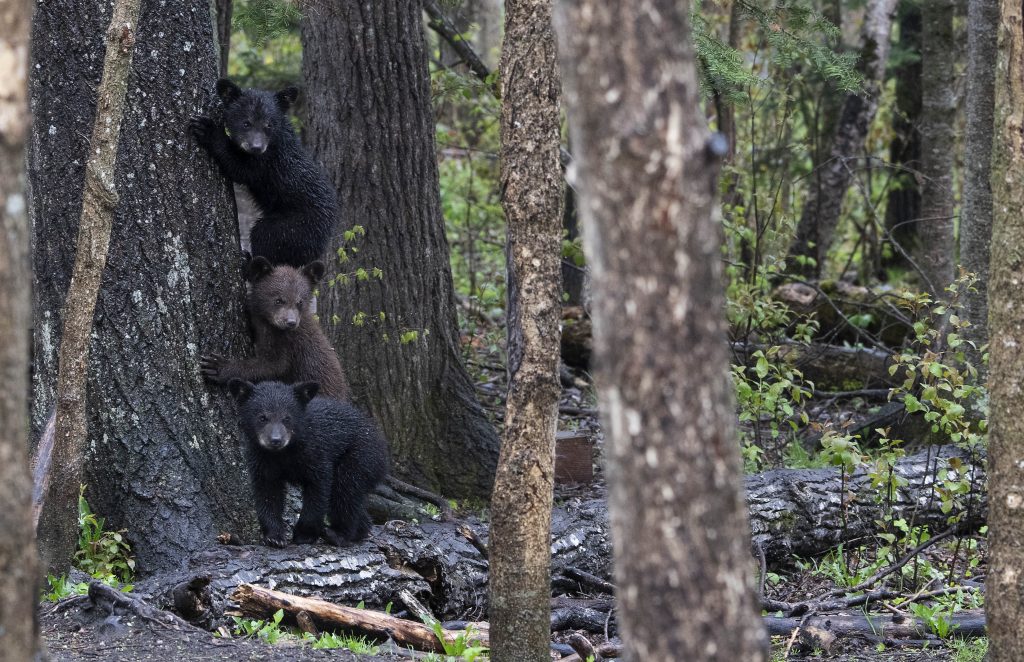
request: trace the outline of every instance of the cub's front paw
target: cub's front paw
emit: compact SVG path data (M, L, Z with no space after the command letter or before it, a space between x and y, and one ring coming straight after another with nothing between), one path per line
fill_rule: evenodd
M287 547L288 543L283 533L279 534L266 534L262 536L262 541L265 546L280 548Z
M295 530L293 537L292 544L314 544L318 542L320 536L319 532L315 531Z
M209 118L196 116L190 119L189 124L189 130L196 142L203 146L208 146L212 144L218 133L224 130L215 121Z
M212 383L219 384L223 384L226 380L223 374L224 369L228 363L228 359L218 354L209 354L201 357L199 361L201 373L206 380Z

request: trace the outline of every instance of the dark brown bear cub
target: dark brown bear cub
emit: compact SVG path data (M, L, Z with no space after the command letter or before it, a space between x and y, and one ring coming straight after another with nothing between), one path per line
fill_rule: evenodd
M387 444L373 420L350 403L317 396L318 386L314 381L289 386L278 382L251 383L234 379L228 385L239 406L240 422L246 441L244 451L253 486L255 501L264 544L281 548L287 544L283 514L286 484L298 485L302 493L302 508L292 536L294 544L315 543L320 537L337 546L362 540L370 530L371 524L365 508L366 497L384 478L388 469ZM328 528L324 528L325 515L329 520Z
M200 362L203 375L213 383L224 384L235 378L253 382L275 380L291 384L307 381L317 381L324 396L342 399L349 399L349 388L337 356L309 308L314 286L322 279L325 271L324 265L318 261L299 269L288 266L273 267L265 258L255 257L247 268L247 278L252 281L248 304L255 342L255 357L251 359L229 359L215 354L202 357Z

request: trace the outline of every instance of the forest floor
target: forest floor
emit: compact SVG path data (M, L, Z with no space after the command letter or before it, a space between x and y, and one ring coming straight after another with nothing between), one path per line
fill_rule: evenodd
M340 649L316 650L295 636L283 636L272 645L256 637L240 635L224 638L196 629L173 628L132 615L88 607L85 597L71 597L57 603L42 603L40 628L52 660L166 661L171 660L388 660L411 659L411 653L390 648L372 655ZM838 637L826 650L786 637L773 637L771 661L832 660L842 662L858 660L975 662L983 658L985 640L960 641L925 635L918 641L881 641L873 637ZM603 437L597 416L594 394L586 373L563 374L563 396L560 406L560 430L576 432L593 441L594 477L588 484L556 485L556 506L580 499L606 498L606 488L602 471ZM836 558L792 559L780 567L769 566L764 590L766 598L793 603L814 598L840 587L843 579L839 565L845 564L847 572L865 561L848 555L837 563ZM470 363L475 365L479 396L495 422L500 423L504 405L505 375L498 358L480 350ZM856 399L847 402L832 400L806 406L811 420L823 424L850 426L865 421L872 423L872 417L885 405ZM949 559L949 547L937 544L922 555L922 561L938 567ZM582 585L577 587L553 587L553 597L563 594L573 599L608 598L600 594L588 594ZM604 633L580 631L595 647L607 641ZM573 631L554 632L553 642L564 644ZM984 577L984 560L973 573L977 577ZM984 540L980 540L977 554L984 559ZM757 562L752 561L752 570L757 573Z

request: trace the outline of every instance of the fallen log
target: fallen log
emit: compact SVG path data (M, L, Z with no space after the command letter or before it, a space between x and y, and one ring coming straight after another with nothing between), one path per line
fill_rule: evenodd
M243 613L254 617L265 618L281 609L287 616L294 620L300 612L305 612L322 629L339 628L381 638L390 638L400 645L409 646L422 651L444 653L445 648L438 636L451 646L461 638L466 636L466 632L441 629L439 633L423 623L398 618L385 613L372 610L347 607L312 598L306 598L243 583L231 595ZM473 638L483 646L487 646L487 631L473 633Z
M873 641L894 642L901 640L919 641L930 637L929 626L923 620L892 614L870 614L866 616L861 612L813 615L809 618L765 616L764 621L768 635L791 636L796 628L814 628L826 631L838 637L862 637ZM955 612L950 616L952 631L958 637L972 637L985 636L985 622L984 611L979 609Z
M403 588L443 620L483 620L486 616L488 563L477 547L486 548L486 527L477 520L458 522L424 522L419 524L397 521L374 527L371 538L346 548L300 545L279 549L256 546L219 546L196 553L183 570L145 578L136 583L135 592L168 609L177 602L193 614L202 614L203 626L223 621L227 597L241 583L255 583L302 596L315 596L341 604L363 603L370 608L383 609L388 602L400 602ZM797 470L781 469L747 477L746 484L754 546L763 549L767 562L819 555L840 544L873 536L884 510L874 499L869 477L863 470L848 476L844 486L838 469ZM552 523L552 576L559 586L573 592L609 591L612 561L607 509L604 499L574 499L554 509ZM969 468L967 453L947 445L904 458L896 465L895 474L907 482L895 495L892 514L931 528L933 533L946 529L950 513L943 513L934 491L937 471L943 480L951 457L957 457ZM965 532L984 523L986 496L980 488L969 515L961 525ZM211 581L194 584L199 597L181 593L197 578L206 576ZM974 466L975 485L984 486L984 469ZM466 526L476 535L476 546L458 531Z

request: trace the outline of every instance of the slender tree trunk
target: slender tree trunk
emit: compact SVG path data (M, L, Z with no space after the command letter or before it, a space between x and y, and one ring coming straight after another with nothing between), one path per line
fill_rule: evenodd
M994 128L994 89L999 11L999 0L970 0L968 12L968 45L965 154L966 158L959 232L960 240L960 262L964 269L977 275L976 292L966 293L966 307L968 319L971 323L967 336L979 347L987 342L989 259L989 249L992 230L992 214L991 165ZM971 352L974 364L981 368L979 352Z
M902 0L898 6L899 46L906 54L904 60L893 72L896 82L896 106L893 118L894 137L890 144L890 160L897 169L893 174L886 207L885 226L892 249L882 265L910 267L907 256L916 250L917 232L921 206L921 193L918 180L920 164L921 142L919 129L921 110L921 5L919 0Z
M0 441L0 553L0 649L5 660L41 660L36 614L39 580L31 507L31 484L28 468L28 411L27 390L29 370L30 282L28 267L29 238L24 191L24 146L29 124L27 89L31 3L26 0L9 0L0 5L0 61L7 63L4 81L0 86L0 339Z
M340 194L343 227L364 226L365 237L339 238L333 246L346 256L330 262L328 284L321 288L321 316L346 369L357 399L371 410L389 437L395 470L401 476L454 496L489 496L498 454L498 438L475 398L474 387L461 362L448 248L441 212L429 83L420 2L344 0L306 14L302 24L304 78L309 96L308 142L329 169ZM360 279L353 274L357 268L381 269L381 278Z
M997 130L992 159L993 229L991 248L991 283L989 289L990 375L989 490L989 571L986 583L986 612L992 662L1015 662L1024 658L1024 596L1020 589L1024 571L1024 401L1024 354L1019 350L1024 344L1024 308L1020 304L1020 284L1024 277L1024 264L1019 255L1024 242L1024 128L1024 13L1020 1L1002 0L995 82L995 126Z
M869 0L865 13L859 69L863 75L866 91L864 95L853 93L847 95L831 143L831 149L827 161L818 166L816 177L818 184L810 189L798 224L796 237L790 249L790 255L812 257L815 263L796 268L804 274L815 277L820 276L839 221L843 200L850 184L855 166L853 162L861 153L868 130L877 110L890 49L890 32L896 0Z
M118 202L115 173L119 139L140 8L139 0L119 0L114 6L110 25L106 33L106 50L97 103L98 109L90 143L74 266L65 302L62 337L58 358L57 399L54 444L46 493L38 527L44 562L49 572L58 575L65 573L71 565L78 538L78 497L88 425L86 401L90 343L95 307L109 247L113 218Z
M115 529L126 528L141 569L149 571L180 566L195 547L212 542L222 530L246 536L254 532L252 506L237 444L237 423L228 398L204 385L196 363L201 352L240 353L245 344L242 284L237 229L229 189L212 162L186 137L187 118L211 107L218 65L212 12L183 0L144 0L133 36L137 52L130 75L112 185L119 195L93 322L87 385L88 436L82 470L90 503ZM62 346L65 304L75 260L74 237L78 234L98 87L106 48L103 36L112 16L106 9L69 0L40 2L34 17L30 95L34 117L29 158L34 271L35 275L33 425L40 430L56 403L57 349Z
M763 660L767 643L754 605L746 513L728 367L719 228L712 218L717 160L707 140L688 25L688 5L668 0L605 2L601 0L562 0L557 7L558 31L587 247L593 270L596 369L608 446L608 480L620 617L628 660Z
M558 375L561 310L560 263L562 187L559 104L560 88L551 18L551 0L507 0L505 34L502 51L501 179L508 238L508 350L509 384L502 446L491 504L489 602L491 659L498 662L548 659L550 640L550 557L555 435L560 387Z
M915 258L926 289L936 295L940 295L953 278L954 251L953 220L954 210L953 165L955 148L954 127L956 116L956 96L954 86L955 56L957 49L953 36L953 14L956 0L929 0L922 4L922 79L921 154L922 201L918 232L919 242Z

